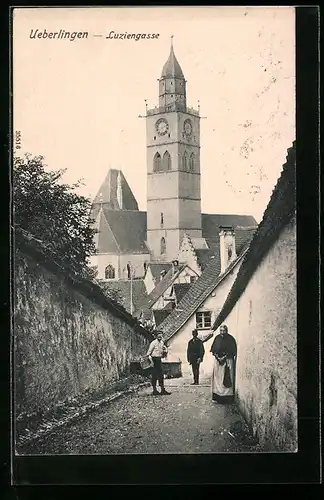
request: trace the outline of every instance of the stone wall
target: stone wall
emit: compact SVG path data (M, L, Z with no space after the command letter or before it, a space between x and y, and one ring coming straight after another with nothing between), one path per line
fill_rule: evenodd
M296 250L296 226L294 218L281 232L278 238L263 259L254 273L243 293L223 323L228 324L229 332L237 339L238 353L236 371L236 389L238 401L242 411L264 448L270 451L297 451L297 317Z
M14 313L13 322L14 356L15 406L17 414L24 412L44 411L62 401L83 393L95 393L102 390L129 373L130 362L137 359L146 352L148 344L152 339L151 335L138 325L134 319L124 309L105 297L98 286L89 281L72 279L60 270L57 264L35 252L26 251L26 246L16 249L14 268Z

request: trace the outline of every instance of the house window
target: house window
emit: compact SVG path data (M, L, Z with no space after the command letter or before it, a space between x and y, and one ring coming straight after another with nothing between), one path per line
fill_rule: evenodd
M196 281L196 276L190 276L190 283L192 283Z
M115 271L114 267L110 264L105 268L105 279L114 279L115 277Z
M166 253L166 242L164 237L162 237L160 243L160 254L162 255Z
M199 329L210 329L211 327L211 312L209 311L207 312L200 312L196 313L196 328Z

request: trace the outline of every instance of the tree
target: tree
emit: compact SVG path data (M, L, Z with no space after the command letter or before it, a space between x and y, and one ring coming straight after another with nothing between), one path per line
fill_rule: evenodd
M45 170L42 156L31 157L28 153L24 158L15 157L13 163L13 221L16 228L25 230L34 237L40 240L62 267L76 274L92 276L91 270L87 267L89 255L94 254L95 248L93 237L96 231L91 226L90 212L91 206L90 200L75 193L81 182L71 185L60 182L65 171L62 169L55 172Z

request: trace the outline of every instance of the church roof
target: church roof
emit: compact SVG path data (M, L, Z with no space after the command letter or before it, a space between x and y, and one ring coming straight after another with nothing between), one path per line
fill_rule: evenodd
M102 211L100 228L97 237L97 252L99 253L130 254L150 254L146 244L146 212L126 210L111 210L108 202L101 205L97 204L92 207L92 218L96 219L100 210Z
M102 213L100 218L99 233L96 238L98 243L97 245L98 253L135 253L140 253L149 254L149 250L146 243L147 219L146 212L135 210L112 210L110 203L95 203L92 208L92 218L96 220L101 208ZM202 271L213 256L218 260L220 259L219 246L219 236L220 226L233 226L235 230L236 252L238 254L249 235L255 232L257 225L254 217L246 215L202 214L202 235L205 239L208 245L209 249L195 249ZM160 276L160 272L164 269L168 271L171 268L170 263L151 263L150 265L154 278Z
M167 78L169 77L180 78L184 79L184 76L182 70L178 61L174 53L173 45L171 45L170 54L168 59L164 66L162 71L161 78Z
M121 170L114 169L110 169L97 194L92 204L101 203L108 204L111 210L138 210L138 205L136 200Z

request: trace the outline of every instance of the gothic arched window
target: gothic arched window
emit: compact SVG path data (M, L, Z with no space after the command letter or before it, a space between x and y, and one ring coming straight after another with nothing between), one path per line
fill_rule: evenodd
M166 242L164 237L162 237L160 243L160 253L161 255L166 253Z
M154 157L154 161L153 170L155 172L157 172L161 170L161 157L159 153L157 152Z
M105 279L114 279L115 277L115 271L114 267L110 264L105 268Z
M168 151L166 151L163 156L163 170L166 171L171 170L171 157Z
M187 152L185 152L182 159L182 166L183 170L187 171L188 169L188 156Z
M192 171L194 171L194 166L195 158L194 153L191 153L189 163L189 167L190 171L194 172Z

